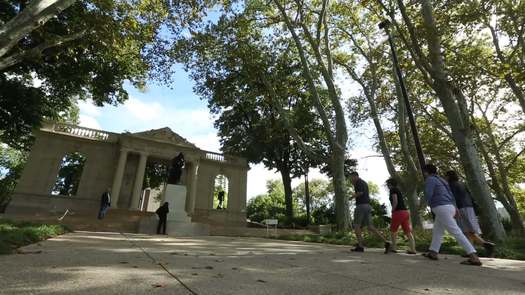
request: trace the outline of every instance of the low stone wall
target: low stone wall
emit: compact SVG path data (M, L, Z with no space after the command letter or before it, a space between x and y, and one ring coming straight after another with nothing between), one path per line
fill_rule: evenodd
M210 235L221 236L227 236L250 237L271 237L287 235L299 235L316 234L315 232L308 230L280 229L281 228L275 229L271 228L267 230L266 228L259 228L237 227L230 227L214 226L210 226Z
M73 197L46 195L15 193L6 209L6 214L59 214L64 212L67 210L80 213L88 213L97 214L99 207L99 202L98 200Z

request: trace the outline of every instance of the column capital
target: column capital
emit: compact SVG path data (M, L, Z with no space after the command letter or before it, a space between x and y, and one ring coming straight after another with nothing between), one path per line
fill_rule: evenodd
M120 150L121 153L128 153L132 150L130 148L126 147L121 147Z

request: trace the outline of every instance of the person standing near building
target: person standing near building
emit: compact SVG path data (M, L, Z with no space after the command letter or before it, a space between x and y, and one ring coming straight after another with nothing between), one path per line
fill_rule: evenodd
M460 213L457 219L457 223L464 234L468 237L471 242L476 242L482 245L485 249L488 257L493 257L495 244L492 243L485 240L481 237L481 230L479 224L478 219L474 210L474 203L470 194L465 184L459 181L459 177L455 171L451 170L446 172L446 177L456 202L456 205Z
M354 230L358 241L358 245L350 251L357 252L364 252L364 246L362 234L362 228L367 226L367 230L374 233L384 241L385 247L385 253L388 253L390 248L390 244L374 226L372 220L372 208L370 204L369 190L368 185L364 180L360 178L358 173L354 171L350 173L351 180L354 186L354 193L351 198L355 199L356 205L354 213Z
M454 204L454 198L447 182L437 175L437 168L431 164L426 164L423 169L423 173L425 177L424 193L426 200L435 216L431 244L428 252L422 255L432 260L438 260L438 255L446 229L464 249L469 256L468 260L461 262L461 264L480 266L482 264L474 248L459 227L455 219L459 211Z
M102 193L100 207L98 217L100 220L104 218L108 210L111 205L111 199L110 190L108 187L103 194Z
M161 234L161 226L162 228L162 234L165 235L166 235L166 231L167 215L169 212L169 204L170 203L166 202L156 210L156 212L157 216L158 214L159 220L157 228L157 234Z
M414 237L412 233L412 228L410 222L410 214L406 206L401 192L397 186L397 181L393 178L391 178L386 181L387 186L389 190L389 198L391 205L392 209L391 224L390 228L391 232L391 243L390 252L396 252L397 244L397 232L400 226L402 227L403 231L409 242L409 250L407 250L407 254L416 254L415 243Z

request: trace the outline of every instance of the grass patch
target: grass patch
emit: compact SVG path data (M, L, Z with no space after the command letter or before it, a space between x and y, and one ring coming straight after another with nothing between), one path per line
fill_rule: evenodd
M53 237L63 234L70 231L67 227L60 225L43 224L30 222L18 221L13 221L4 219L0 219L0 254L11 254L19 247L34 243Z
M355 245L357 241L353 233L334 233L327 235L284 235L276 237L276 239L296 241L342 245ZM496 246L495 257L499 258L519 260L525 260L525 237L510 237L505 242L501 243ZM421 252L428 250L432 238L432 234L430 230L419 230L414 233L416 241L416 249ZM443 242L440 253L447 254L461 255L465 252L452 236L445 236ZM366 247L383 248L383 241L374 235L369 235L365 232L364 237ZM407 242L403 234L399 234L397 241L399 249L407 249ZM482 247L475 246L479 254L483 256L485 251ZM388 234L390 234L386 231L382 231Z

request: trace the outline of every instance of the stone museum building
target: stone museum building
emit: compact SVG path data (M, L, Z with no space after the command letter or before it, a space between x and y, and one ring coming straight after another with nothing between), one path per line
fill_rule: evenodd
M151 232L155 217L153 212L166 200L166 185L165 181L153 188L148 186L154 178L158 180L168 173L172 159L182 152L185 162L177 191L178 196L177 208L170 208L172 219L183 222L200 225L201 230L207 226L242 227L246 225L247 161L242 158L205 151L200 149L168 128L158 129L134 133L126 132L119 134L60 123L47 123L39 130L34 132L35 141L21 177L6 212L11 215L60 217L72 219L83 217L85 222L93 217L95 223L101 196L108 188L111 193L111 208L107 215L110 220L125 222L129 219L137 222L132 227L137 232ZM220 206L217 198L220 194ZM177 228L184 227L178 223Z

